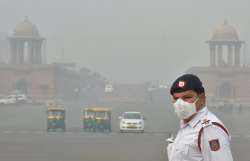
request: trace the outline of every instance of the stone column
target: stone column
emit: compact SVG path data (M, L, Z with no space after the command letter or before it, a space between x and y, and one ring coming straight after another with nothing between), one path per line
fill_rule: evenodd
M228 44L228 65L231 66L233 65L233 55L232 44Z
M21 48L21 42L22 41L18 40L16 42L16 64L21 64L21 54L20 56L21 50L20 52Z
M10 51L11 49L10 56L10 60L9 60L11 64L16 64L16 60L17 54L16 56L17 52L17 45L15 40L11 39L10 42Z
M36 58L35 47L35 43L33 40L31 43L32 45L31 46L32 60L32 64L36 64Z
M214 44L210 44L212 43L208 44L210 45L210 66L215 66L216 65L215 58L215 49L216 49Z
M33 55L33 64L37 64L37 43L34 39L32 43L33 45L32 44Z
M24 62L24 42L23 41L19 41L18 46L18 62L19 64L23 64Z
M235 54L234 52L235 56L234 54L235 58L235 66L240 66L240 46L241 48L240 44L236 43L238 44L233 45L235 46Z
M217 48L218 52L217 51L218 54L218 66L222 66L222 58L223 50L222 45L218 45L218 50Z
M36 47L37 61L38 64L42 64L42 51L41 53L42 42L39 40L38 42L37 40Z
M33 43L34 42L30 41L28 43L28 51L29 63L32 64L33 64L34 60L34 56L33 47Z

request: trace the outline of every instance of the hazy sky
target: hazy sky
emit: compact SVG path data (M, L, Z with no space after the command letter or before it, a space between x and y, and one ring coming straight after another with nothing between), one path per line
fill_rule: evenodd
M249 45L250 39L250 13L249 8L250 4L250 0L159 0L62 0L0 0L0 31L7 31L11 33L18 22L22 21L25 16L28 16L31 22L39 28L40 35L47 39L46 45L48 62L60 61L75 62L80 66L85 66L89 68L93 71L97 71L110 80L124 82L139 82L147 80L163 80L170 81L190 67L195 66L208 65L209 61L209 52L208 47L205 41L210 39L213 30L227 19L230 25L233 25L238 31L241 40L245 40ZM64 51L64 60L62 57L62 51Z

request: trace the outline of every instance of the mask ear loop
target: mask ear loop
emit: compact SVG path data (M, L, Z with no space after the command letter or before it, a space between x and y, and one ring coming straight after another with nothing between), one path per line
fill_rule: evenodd
M198 94L196 100L192 103L196 103L200 98L200 96L204 95L204 93L200 93L202 94Z
M196 103L199 99L201 97L198 96L194 102L192 104L196 105L195 106L195 110L197 114L198 111L197 110Z
M200 97L198 96L194 102L193 101L194 104L198 101Z
M205 97L205 93L202 93L198 95L198 98L201 98L201 96ZM204 107L206 103L205 102L201 104L202 108Z

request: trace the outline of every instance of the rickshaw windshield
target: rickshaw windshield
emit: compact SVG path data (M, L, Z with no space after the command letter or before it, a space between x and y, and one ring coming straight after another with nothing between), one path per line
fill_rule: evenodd
M48 115L51 116L63 116L64 115L62 111L48 111Z
M107 118L107 112L96 112L96 117L101 118Z
M125 113L123 116L124 119L141 119L141 114L137 113Z
M94 117L95 113L91 111L85 111L85 116L92 117Z

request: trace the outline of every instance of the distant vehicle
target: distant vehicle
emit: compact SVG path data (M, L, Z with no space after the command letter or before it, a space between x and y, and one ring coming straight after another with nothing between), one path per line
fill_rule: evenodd
M147 90L149 92L155 91L157 88L152 87L148 87Z
M125 112L122 114L123 115L119 117L120 121L120 132L139 132L143 133L144 131L144 119L143 115L139 112Z
M93 107L91 108L84 108L83 111L82 120L83 118L83 130L86 131L92 131L96 132L97 131L102 131L102 132L106 131L111 132L111 110L107 108Z
M27 95L20 93L16 93L18 92L14 93L13 93L4 97L1 99L0 100L0 104L8 104L23 103L27 103L31 101L28 97Z
M164 84L159 84L159 88L162 89L167 89L168 87L168 85Z
M15 94L16 100L16 102L19 103L28 103L28 99L27 95L23 94L17 94L16 96Z
M106 84L105 87L104 92L107 93L112 93L114 89L112 84Z
M14 104L18 101L17 100L15 95L9 95L1 99L0 100L0 104L9 105L10 104Z
M48 133L50 131L55 131L59 130L64 131L66 130L65 121L65 112L64 108L63 108L57 104L55 103L50 102L48 105L47 114L47 129Z

